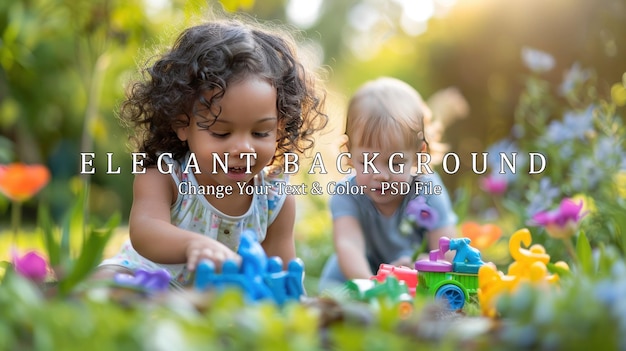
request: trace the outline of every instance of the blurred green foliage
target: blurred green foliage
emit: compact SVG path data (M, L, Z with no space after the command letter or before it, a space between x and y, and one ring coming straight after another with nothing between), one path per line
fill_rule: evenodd
M150 39L154 30L136 2L38 0L25 2L9 0L0 5L0 30L2 34L0 82L0 108L3 112L0 126L3 134L14 143L13 159L28 163L46 163L53 174L53 181L45 191L53 213L57 217L68 207L72 196L68 182L78 174L79 151L115 152L123 156L127 151L124 146L126 138L114 117L115 106L122 96L124 76L132 69L138 51L145 41ZM106 176L103 171L94 176L94 195L104 194L110 207L109 211L95 200L96 211L108 215L119 208L128 209L128 198L120 197L129 190L130 177Z
M53 216L58 220L72 201L77 189L71 185L79 175L80 152L95 152L97 156L94 161L95 175L80 177L91 182L90 211L100 217L107 217L116 211L126 214L130 208L132 175L129 170L130 159L128 155L127 134L116 118L116 110L123 97L124 90L130 79L138 74L137 65L141 65L164 42L170 43L175 32L200 16L207 7L202 1L183 1L165 2L163 8L159 8L157 3L138 1L121 1L7 0L0 3L0 129L2 133L0 158L3 162L14 161L47 164L53 175L53 180L42 196L49 202ZM111 170L121 167L121 174L107 174L108 165L105 153L113 153ZM255 1L241 1L249 7ZM31 202L31 211L36 207Z
M0 350L170 350L226 349L231 350L387 350L392 349L437 350L550 349L584 350L593 347L610 350L621 349L626 345L626 304L623 297L626 292L626 263L614 247L600 248L592 257L586 270L574 265L572 274L562 276L559 290L548 290L551 286L524 286L498 300L499 317L493 320L477 316L475 306L469 305L465 314L443 310L428 297L418 296L414 302L415 311L407 318L400 318L397 308L392 305L363 303L342 297L306 298L299 303L291 302L281 308L270 302L246 303L241 292L227 289L219 294L175 291L150 296L140 295L108 288L103 284L87 283L73 288L70 295L52 293L15 273L7 263L2 264L7 271L0 278L0 310L4 311L0 325ZM74 268L81 271L94 263L78 259ZM304 239L302 244L315 244Z
M488 174L493 177L501 176L507 183L506 192L500 195L482 191L474 184L471 199L473 215L484 221L496 221L505 227L505 234L526 226L535 226L533 242L541 244L557 259L564 258L564 248L561 241L550 238L542 227L533 224L532 218L536 213L556 208L563 198L572 198L578 203L583 202L585 214L581 227L588 237L593 247L600 245L610 245L626 254L626 221L619 213L626 211L626 147L625 104L618 95L626 88L618 74L608 89L600 89L595 69L574 64L555 88L541 73L533 72L528 75L515 112L515 122L507 136L493 144L486 150L491 156L503 152L509 157L515 152L522 156L532 152L540 152L545 159L545 170L537 174L529 174L529 158L518 159L518 173L498 174L499 165L492 168ZM498 165L497 157L489 156L487 161Z

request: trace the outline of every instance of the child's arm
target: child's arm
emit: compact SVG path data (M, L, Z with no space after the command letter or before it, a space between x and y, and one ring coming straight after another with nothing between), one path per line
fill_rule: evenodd
M415 261L409 256L402 256L397 259L391 262L390 264L394 266L403 266L413 268Z
M365 243L363 234L357 219L351 216L342 216L333 220L333 235L336 252L340 268L345 277L349 279L370 278L373 274L369 266L365 253Z
M170 208L177 190L170 176L159 172L156 168L148 168L144 174L137 174L134 181L133 190L133 202L129 222L130 239L135 250L141 255L154 262L168 264L187 263L188 270L193 270L200 259L207 258L219 265L226 259L240 260L240 257L226 246L211 238L186 230L177 227L171 223Z
M283 264L287 265L295 256L294 228L295 218L295 197L292 195L287 195L279 213L272 223L268 228L265 239L261 244L268 257L274 256L278 256L283 260Z

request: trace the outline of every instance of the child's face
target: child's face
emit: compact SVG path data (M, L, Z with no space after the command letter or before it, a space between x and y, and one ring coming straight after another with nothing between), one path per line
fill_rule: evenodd
M411 179L411 168L415 163L416 156L414 151L402 150L384 150L362 147L355 147L350 150L356 174L356 180L357 184L366 186L365 193L375 204L378 208L389 207L393 209L402 202L403 196L392 195L392 189L387 189L383 194L383 183L408 183ZM366 160L371 160L376 152L380 154L370 163L377 169L375 170L370 166L366 166ZM396 155L392 158L391 156L397 153L402 153L403 156Z
M221 111L217 120L213 123L213 117L206 111L198 112L207 116L206 120L196 116L191 119L189 125L178 129L177 133L180 139L187 141L190 151L195 154L202 174L195 174L200 184L234 184L238 182L248 182L266 166L271 162L277 147L278 114L276 105L277 97L277 90L266 81L257 77L250 77L229 86L223 97L212 106L213 111ZM223 174L220 164L216 163L215 170L218 174L211 174L214 169L213 153L217 153L223 162L227 158L223 155L228 154L228 172ZM239 157L244 153L256 153L256 159L250 157L250 173L246 173L247 157ZM208 91L204 97L209 101L213 93ZM198 127L197 122L208 125L208 128Z

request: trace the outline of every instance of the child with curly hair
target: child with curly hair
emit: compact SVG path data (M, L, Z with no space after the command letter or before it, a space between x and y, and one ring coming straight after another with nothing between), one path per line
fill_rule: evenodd
M134 130L139 152L145 155L143 172L136 175L133 187L133 202L129 220L130 238L115 256L105 260L98 268L97 276L104 277L120 272L131 273L137 269L152 270L164 268L170 272L173 285L186 285L200 260L209 259L219 267L226 259L241 260L237 253L241 231L252 228L268 256L278 256L286 263L295 257L293 228L295 219L295 199L277 191L278 182L287 181L281 172L285 153L306 151L313 146L312 134L326 125L327 117L322 111L324 96L316 87L315 75L304 66L297 56L293 39L285 34L271 31L235 20L211 22L185 29L171 48L145 69L143 78L132 85L121 109L121 116ZM240 191L251 186L259 190L252 192Z
M369 278L376 272L381 263L413 267L413 253L425 242L431 250L437 248L439 238L443 236L454 237L457 218L453 211L449 197L441 179L431 168L418 161L418 157L427 157L428 146L425 131L425 121L430 119L430 111L417 91L404 82L394 78L382 77L364 84L352 97L348 106L346 131L348 148L355 173L337 186L336 193L330 200L330 208L333 219L333 240L336 253L330 257L323 270L320 282L320 290L343 284L348 279ZM383 184L405 184L409 190L400 194L394 193ZM341 187L360 187L364 192L350 193Z

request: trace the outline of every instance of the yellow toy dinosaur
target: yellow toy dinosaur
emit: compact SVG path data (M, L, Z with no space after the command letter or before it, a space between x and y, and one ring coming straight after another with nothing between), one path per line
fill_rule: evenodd
M495 266L490 264L483 265L478 272L479 288L477 294L483 315L491 317L496 316L497 312L495 306L497 298L503 294L512 292L523 283L529 283L534 285L557 284L559 279L558 274L549 274L547 267L551 257L545 252L545 248L538 244L530 246L532 239L530 231L526 227L515 232L511 237L509 241L509 249L511 256L514 260L509 266L507 276L497 270ZM570 270L567 263L560 261L554 264L564 269ZM523 248L522 244L529 249Z

